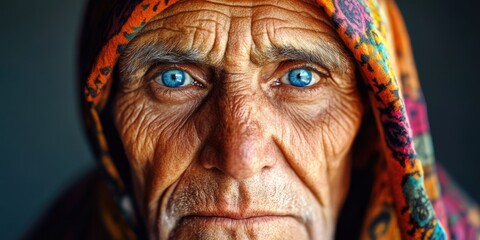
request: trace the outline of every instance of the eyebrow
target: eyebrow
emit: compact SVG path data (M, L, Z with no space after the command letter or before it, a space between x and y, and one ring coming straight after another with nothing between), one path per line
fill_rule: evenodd
M205 58L199 52L194 49L191 49L186 51L182 51L173 46L163 43L155 42L151 42L137 46L128 47L121 56L119 62L119 67L121 75L126 76L132 75L138 70L142 68L148 67L156 63L205 63Z
M256 64L263 65L272 62L283 60L288 60L303 61L318 64L321 66L330 70L340 69L344 69L348 68L348 63L349 55L343 47L327 42L323 42L313 46L313 48L305 48L301 49L291 46L269 46L266 50L261 52L255 51L252 55L252 59Z
M220 67L221 63L209 62L206 55L195 49L182 50L171 41L153 41L142 44L130 46L126 49L120 58L119 65L120 71L122 76L130 76L140 69L159 63L193 63L205 65L211 65L215 67ZM300 48L292 46L280 46L272 45L262 49L254 48L251 54L251 61L260 66L275 62L288 60L303 61L318 64L326 69L343 71L348 69L349 66L348 61L351 57L343 46L329 41L321 41L309 48Z

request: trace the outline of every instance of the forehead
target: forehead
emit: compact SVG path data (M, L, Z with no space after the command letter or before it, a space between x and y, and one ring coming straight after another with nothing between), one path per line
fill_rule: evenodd
M229 18L254 18L274 17L281 13L296 16L308 16L314 18L321 18L326 19L326 16L322 14L318 6L314 1L294 0L219 0L181 0L176 3L164 11L161 16L157 16L153 21L184 13L193 16L199 14L206 17L213 16Z
M323 53L325 62L338 63L344 62L345 50L334 29L327 17L319 7L310 1L286 0L282 1L266 0L244 0L236 1L214 0L207 1L197 0L187 0L178 2L151 20L140 32L127 49L126 55L133 54L140 52L145 56L147 51L151 56L152 49L161 49L165 52L175 52L191 56L196 55L199 61L214 66L224 65L230 61L234 64L246 60L258 65L266 63L277 57L278 53L286 50L305 51L314 51ZM134 62L128 61L129 65Z

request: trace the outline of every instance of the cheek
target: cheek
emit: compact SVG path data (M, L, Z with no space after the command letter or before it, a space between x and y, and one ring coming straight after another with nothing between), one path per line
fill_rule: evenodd
M317 197L322 205L332 205L334 209L348 191L350 156L352 145L359 128L363 112L363 105L357 90L352 85L352 90L343 92L327 89L321 92L322 99L317 99L310 104L292 105L284 107L280 115L284 116L282 129L278 136L278 141L282 143L287 160L298 175Z
M125 149L126 154L130 162L131 166L135 169L149 160L155 144L152 134L148 134L149 130L155 126L153 124L155 116L151 114L151 110L139 94L133 93L121 94L117 98L115 102L114 110L115 124Z
M184 105L174 107L149 100L143 93L139 91L119 95L116 100L114 113L116 126L118 131L131 167L133 180L136 187L135 192L140 203L148 204L178 179L192 161L195 150L200 142L194 125L190 119L192 106Z
M285 140L291 139L292 143L302 147L301 151L305 151L304 157L311 156L326 158L334 158L349 150L351 144L359 128L363 112L363 105L357 90L346 93L341 93L328 88L318 93L319 97L311 101L298 104L289 102L285 103L282 107L277 107L279 112L274 114L282 117L281 122L288 123L288 127L284 127L281 134Z

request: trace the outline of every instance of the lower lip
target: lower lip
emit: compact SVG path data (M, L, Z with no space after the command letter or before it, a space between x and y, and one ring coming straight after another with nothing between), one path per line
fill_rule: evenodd
M236 239L244 237L259 239L309 239L308 235L308 231L305 227L298 219L292 216L285 216L265 215L241 219L235 218L215 216L189 216L183 217L170 235L171 239Z

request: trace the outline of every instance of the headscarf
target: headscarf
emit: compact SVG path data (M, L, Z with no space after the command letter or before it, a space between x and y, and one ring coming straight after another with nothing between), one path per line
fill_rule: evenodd
M420 87L407 32L398 9L393 0L316 0L317 4L327 14L341 39L350 51L366 88L374 116L380 144L376 164L372 166L374 174L370 196L359 235L360 239L480 239L480 222L477 208L452 185L443 171L435 165L432 145L424 100ZM141 222L135 212L135 206L132 202L127 160L119 151L123 151L111 123L111 114L108 110L110 90L117 80L115 68L117 61L125 48L146 23L162 11L176 2L175 0L111 0L107 1L91 1L88 7L81 42L80 63L80 77L82 89L82 102L84 117L91 141L99 160L99 165L107 180L110 192L131 229L141 238ZM126 226L122 220L115 220L109 212L116 208L105 207L103 213L112 236L120 236L118 229ZM134 234L127 234L121 238L135 238ZM369 139L363 139L367 145Z

